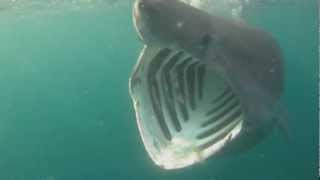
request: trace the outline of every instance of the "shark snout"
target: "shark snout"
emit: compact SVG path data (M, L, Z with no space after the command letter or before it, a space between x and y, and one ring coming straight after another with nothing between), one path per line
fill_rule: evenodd
M150 3L148 1L150 0L136 0L135 4L134 5L134 16L137 20L137 18L142 18L142 15L143 17L148 16L148 9L150 9Z
M148 16L149 15L150 15L155 12L160 10L162 6L163 3L165 3L161 0L136 0L135 7L136 11L137 11L144 14Z

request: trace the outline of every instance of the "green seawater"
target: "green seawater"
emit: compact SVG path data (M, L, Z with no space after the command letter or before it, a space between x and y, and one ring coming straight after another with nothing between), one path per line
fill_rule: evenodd
M278 41L283 51L286 69L286 91L283 98L288 114L290 142L286 140L277 129L267 139L250 151L236 156L207 160L200 164L182 170L166 171L154 165L144 149L136 124L133 107L128 91L128 79L142 46L138 39L132 24L131 9L133 1L84 1L71 1L63 0L34 2L25 0L6 1L0 0L0 180L155 180L310 180L317 179L318 173L318 20L318 8L316 0L257 0L243 9L243 17L248 23L271 32Z

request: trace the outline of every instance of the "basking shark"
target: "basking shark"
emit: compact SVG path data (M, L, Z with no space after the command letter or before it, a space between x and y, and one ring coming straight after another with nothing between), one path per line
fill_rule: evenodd
M244 151L251 148L266 137L276 124L282 124L283 114L279 104L283 89L284 69L281 51L277 43L269 33L251 26L212 15L177 0L136 0L133 9L133 20L138 35L144 46L137 63L129 80L129 90L133 101L138 127L145 147L152 160L159 166L165 169L174 169L186 167L202 161L212 156Z

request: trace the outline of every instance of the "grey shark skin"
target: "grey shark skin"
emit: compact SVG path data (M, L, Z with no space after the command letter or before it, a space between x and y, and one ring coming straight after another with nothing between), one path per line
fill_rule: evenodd
M136 0L133 9L133 20L139 37L145 45L129 82L130 93L134 103L139 130L147 152L155 163L165 169L174 169L189 166L212 156L243 151L249 149L265 138L271 131L275 124L283 124L283 111L279 102L283 91L283 65L281 52L276 41L268 33L241 23L235 22L211 15L177 0Z

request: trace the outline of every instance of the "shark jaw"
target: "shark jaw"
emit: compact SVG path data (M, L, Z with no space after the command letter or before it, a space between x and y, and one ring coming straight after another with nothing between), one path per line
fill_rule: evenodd
M130 93L134 103L138 127L147 152L155 164L165 169L176 169L186 167L203 161L219 152L241 132L244 118L240 103L236 96L227 82L213 71L200 64L198 60L193 58L187 53L183 51L170 50L162 47L150 47L146 46L142 52L133 74L130 79Z

